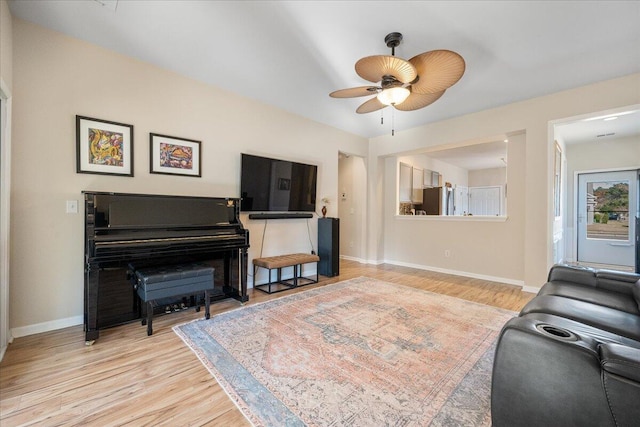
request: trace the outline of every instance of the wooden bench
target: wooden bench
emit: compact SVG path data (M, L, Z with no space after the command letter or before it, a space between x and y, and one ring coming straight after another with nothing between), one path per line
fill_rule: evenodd
M199 263L171 265L157 267L151 267L136 269L135 266L130 265L134 287L141 301L146 303L146 319L143 318L142 323L147 325L147 335L152 335L153 307L157 299L191 295L204 292L205 306L205 318L210 319L210 296L209 291L214 291L214 268L208 265ZM196 311L200 311L200 306L196 304Z
M270 294L309 284L318 283L318 275L317 264L320 260L319 256L312 254L298 253L296 254L290 254L253 259L253 272L254 288ZM268 283L256 286L256 273L259 267L269 270ZM316 262L316 270L315 279L302 276L302 265ZM293 267L293 277L289 279L282 279L282 268ZM277 270L277 278L274 282L272 278L272 270Z

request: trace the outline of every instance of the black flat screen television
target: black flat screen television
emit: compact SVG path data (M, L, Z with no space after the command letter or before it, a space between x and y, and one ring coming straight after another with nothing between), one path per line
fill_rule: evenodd
M256 212L315 212L317 176L317 166L288 161L257 156L241 153L241 211Z

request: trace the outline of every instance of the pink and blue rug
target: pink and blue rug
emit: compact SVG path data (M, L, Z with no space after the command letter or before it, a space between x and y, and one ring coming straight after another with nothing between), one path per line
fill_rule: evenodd
M501 326L516 313L412 288L362 277L223 313L208 320L200 320L174 327L175 331L195 353L253 425L262 426L490 426L490 388L494 346Z

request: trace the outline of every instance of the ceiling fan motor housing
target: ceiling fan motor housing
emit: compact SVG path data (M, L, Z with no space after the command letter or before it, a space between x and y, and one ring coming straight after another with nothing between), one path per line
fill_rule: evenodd
M402 34L398 32L393 32L388 34L385 38L385 42L387 46L388 47L392 49L392 55L395 55L395 47L397 47L401 42L403 38Z
M390 75L385 75L382 77L381 84L381 89L385 89L393 87L401 86L404 84L403 83L397 80L394 76Z

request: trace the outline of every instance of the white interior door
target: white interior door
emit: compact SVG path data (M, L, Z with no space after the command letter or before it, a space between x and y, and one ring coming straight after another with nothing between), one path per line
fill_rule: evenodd
M469 212L469 204L468 187L464 186L456 186L455 190L454 203L454 215L467 215Z
M501 212L500 199L500 186L493 186L491 187L469 187L469 212L473 215L480 215L499 216Z
M635 219L637 215L638 171L624 171L578 174L578 199L577 220L578 240L577 261L625 266L635 266Z

